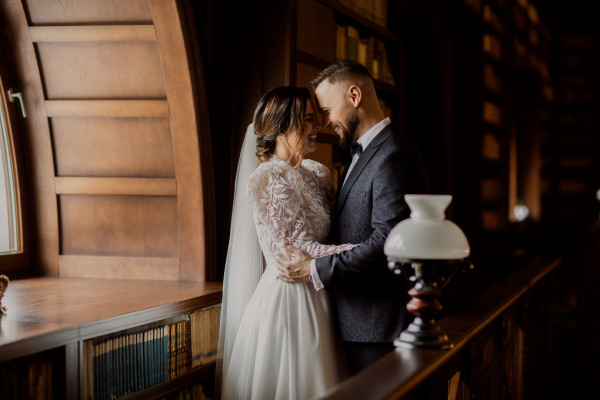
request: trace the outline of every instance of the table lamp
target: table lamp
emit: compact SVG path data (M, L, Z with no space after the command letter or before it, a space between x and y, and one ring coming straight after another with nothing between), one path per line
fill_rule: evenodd
M395 346L413 348L427 348L446 349L452 347L446 334L442 332L435 319L442 307L438 299L441 293L437 283L436 268L446 264L453 264L453 273L449 275L448 281L458 269L465 265L464 261L470 254L470 246L462 230L455 224L445 218L445 211L453 197L449 195L404 195L411 212L410 218L402 221L395 226L388 235L384 248L389 267L396 274L402 274L402 266L410 264L415 273L410 279L415 283L408 293L411 297L406 309L415 316L414 321L400 335L394 342Z

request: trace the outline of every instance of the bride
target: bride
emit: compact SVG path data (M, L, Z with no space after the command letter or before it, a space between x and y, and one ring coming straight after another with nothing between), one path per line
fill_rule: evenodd
M225 270L217 378L217 388L221 388L222 399L309 399L320 395L342 379L344 374L337 350L338 343L334 337L327 291L315 291L310 282L287 283L279 279L273 256L280 255L286 259L285 245L289 244L304 250L316 258L350 249L352 244L334 246L319 244L329 236L330 212L334 199L332 180L329 170L318 162L303 158L306 154L315 151L317 130L320 126L309 91L305 88L279 87L269 91L261 99L255 111L253 125L248 126L238 167L229 248ZM263 272L263 255L267 265Z

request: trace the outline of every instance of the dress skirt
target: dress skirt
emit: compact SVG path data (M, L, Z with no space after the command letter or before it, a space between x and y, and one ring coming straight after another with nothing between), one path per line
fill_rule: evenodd
M316 292L311 283L286 283L277 278L277 272L273 267L267 267L244 313L235 342L228 368L224 373L222 398L226 400L235 399L247 399L266 400L270 399L293 400L307 400L323 394L344 377L343 364L340 359L340 343L334 335L328 293L324 290Z

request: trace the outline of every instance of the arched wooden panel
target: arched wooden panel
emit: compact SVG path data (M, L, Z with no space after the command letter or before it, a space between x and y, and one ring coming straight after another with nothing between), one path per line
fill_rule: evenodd
M14 50L22 76L23 93L32 117L25 120L33 177L39 259L44 275L179 280L204 280L213 256L212 231L214 224L210 139L201 70L185 10L186 0L141 0L107 3L102 0L25 1L8 0L1 10L12 34L19 38Z

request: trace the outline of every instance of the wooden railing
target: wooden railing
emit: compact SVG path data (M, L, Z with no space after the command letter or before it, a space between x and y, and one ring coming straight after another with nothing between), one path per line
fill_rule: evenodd
M550 316L551 274L562 261L558 258L545 258L539 257L531 261L471 300L466 300L438 322L454 346L448 350L412 349L399 348L360 373L336 386L325 395L324 399L411 399L500 398L517 399L524 398L529 393L546 398L543 394L544 386L539 380L548 375L550 338Z

